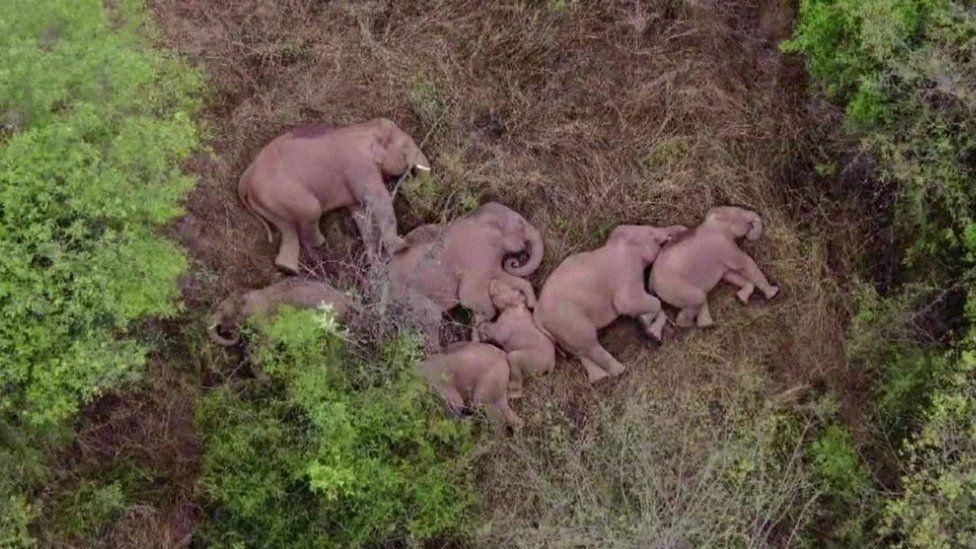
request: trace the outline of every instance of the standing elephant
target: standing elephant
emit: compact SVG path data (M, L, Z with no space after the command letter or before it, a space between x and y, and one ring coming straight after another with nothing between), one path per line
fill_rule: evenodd
M684 236L662 250L652 267L649 279L649 287L661 300L680 309L675 323L681 327L690 327L694 322L700 327L707 327L713 324L707 301L707 294L722 279L740 288L736 296L746 304L756 288L760 289L768 300L778 295L779 289L770 283L751 257L738 247L737 240L743 237L753 242L762 235L763 225L760 216L755 212L737 207L716 207L707 212L704 222ZM660 310L650 329L651 336L660 340L666 319L664 312Z
M354 306L351 300L344 294L327 283L322 281L287 278L267 287L233 295L223 300L211 316L208 333L212 340L223 346L233 346L239 342L237 331L247 318L254 316L273 316L281 305L287 305L300 308L314 308L326 304L332 306L339 320L345 320ZM232 334L225 337L224 333Z
M575 354L581 362L591 383L623 373L626 368L599 343L598 330L607 326L621 315L638 317L646 330L661 307L660 301L646 291L644 284L644 271L655 259L662 245L688 229L682 226L660 228L636 225L624 225L614 228L603 247L569 256L552 273L542 288L535 312L536 321L557 340L559 344Z
M322 245L325 239L319 227L319 219L325 212L349 207L367 247L374 250L380 242L390 255L404 246L403 240L398 236L391 195L385 186L385 181L411 170L430 171L430 163L412 138L387 118L378 119L346 127L307 126L293 130L275 139L261 150L240 179L238 193L244 205L259 216L267 229L269 242L273 241L269 222L281 232L281 244L274 263L283 270L297 273L301 243L315 247ZM373 229L374 224L378 226L378 235Z
M474 325L493 318L497 312L489 294L489 282L495 278L523 292L530 307L535 306L535 293L530 283L523 278L534 272L542 261L544 250L541 234L518 213L498 203L486 203L467 215L443 225L424 225L406 235L407 247L394 255L391 265L391 276L394 293L418 314L432 345L439 346L438 331L442 313L460 304L474 312ZM522 254L529 255L523 264L519 264L518 257Z

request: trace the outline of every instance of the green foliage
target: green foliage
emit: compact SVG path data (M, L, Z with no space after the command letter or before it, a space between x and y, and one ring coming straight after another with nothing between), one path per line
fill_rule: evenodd
M199 105L200 76L182 63L151 49L144 37L141 2L116 2L111 12L97 0L7 0L0 12L0 258L0 378L5 383L0 398L0 440L18 449L0 454L0 498L13 501L9 517L0 517L0 539L22 538L29 500L15 494L36 476L22 474L43 456L30 449L44 446L81 404L134 375L147 350L134 339L118 337L134 320L149 315L174 314L175 280L186 264L181 250L158 234L158 228L179 213L178 199L193 183L179 171L179 163L198 145L197 131L190 118Z
M815 474L826 486L828 493L847 503L854 503L870 485L870 477L861 462L848 430L839 424L832 424L810 445L809 452Z
M976 107L976 97L970 92L976 85L976 58L971 47L976 37L976 15L965 1L947 0L803 0L796 36L782 46L785 51L804 53L811 72L829 97L845 105L847 125L862 134L865 147L877 156L885 176L897 182L900 188L896 222L907 248L908 263L922 276L942 282L972 265L972 241L974 213L973 190L976 186L976 172L971 167L976 148L976 119L970 115Z
M972 167L976 152L976 94L976 15L970 2L958 0L802 0L796 36L782 46L785 50L804 54L811 72L829 98L844 105L846 125L862 137L863 146L877 158L883 175L898 185L894 225L905 249L907 282L935 287L969 286L976 254L975 200L976 174ZM848 348L849 358L875 375L876 410L888 435L903 446L904 468L901 492L883 503L883 534L896 545L933 547L972 546L976 541L976 400L974 396L972 341L976 302L970 294L962 323L963 344L949 349L922 348L912 339L912 323L918 306L909 285L893 295L881 296L872 289L861 288ZM816 451L835 453L838 438L832 444L821 443ZM844 480L831 491L852 496Z
M885 504L883 532L892 538L898 546L923 547L968 547L976 545L976 376L976 355L971 350L961 353L954 363L954 370L949 386L934 397L923 428L905 444L904 455L907 472L902 478L902 493Z
M217 508L202 535L206 541L215 545L272 546L356 546L399 539L414 543L457 532L472 501L463 456L472 448L468 427L446 418L415 372L421 352L416 337L402 336L384 345L378 364L366 365L353 355L330 310L300 311L284 310L275 321L260 327L252 338L255 365L270 377L270 381L245 380L216 389L203 400L197 415L207 443L202 483Z

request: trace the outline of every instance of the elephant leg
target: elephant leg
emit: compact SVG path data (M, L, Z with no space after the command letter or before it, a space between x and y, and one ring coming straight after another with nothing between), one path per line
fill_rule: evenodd
M325 243L326 239L322 233L317 219L314 221L304 221L299 225L300 237L303 242L310 245L315 248L321 247Z
M696 319L696 323L699 328L707 328L713 326L714 322L712 318L707 300L706 300L699 309Z
M744 277L762 292L767 299L773 299L779 292L779 288L770 284L763 272L761 271L752 258L740 250L739 263L743 266L739 270Z
M624 372L626 368L601 345L598 343L586 350L586 356L597 365L614 377L618 376Z
M514 411L511 407L508 398L503 396L495 405L495 406L501 414L507 424L511 426L516 432L524 427L524 422Z
M463 397L455 387L449 385L441 387L440 392L441 397L444 399L452 413L457 416L461 416L465 408Z
M734 271L727 271L723 276L723 280L739 288L737 293L737 297L743 304L747 304L755 289L755 285Z
M648 315L652 318L661 310L661 303L658 298L648 293L639 287L625 287L617 291L613 298L613 304L616 311L619 315L631 316L640 318L641 316Z
M700 308L700 304L695 306L689 307L680 310L675 320L676 325L683 328L688 328L694 325L695 318L697 317Z
M510 375L508 385L508 394L510 398L515 399L523 397L523 382L525 374L528 370L527 363L530 359L522 350L517 350L507 354L510 371Z
M579 359L587 375L588 380L591 385L594 385L606 378L609 377L609 373L600 367L592 360L585 355L579 355Z
M441 350L440 339L440 326L442 314L441 308L433 301L416 290L410 289L407 293L405 301L410 311L412 323L421 331L430 349L436 352Z
M352 210L352 217L356 225L364 244L364 248L367 250L369 258L379 251L379 233L374 228L366 212L361 208L356 208Z
M664 334L664 325L668 320L668 316L665 314L663 308L656 313L658 314L651 316L650 314L642 315L639 318L641 325L644 329L644 333L656 341L661 341L661 338Z
M281 235L281 241L275 264L284 271L292 273L297 273L299 269L300 243L298 234L294 226L289 223L275 223Z

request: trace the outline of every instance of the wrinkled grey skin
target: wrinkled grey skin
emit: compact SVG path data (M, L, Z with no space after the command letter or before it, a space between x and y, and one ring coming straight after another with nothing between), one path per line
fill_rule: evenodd
M555 346L549 335L542 331L533 318L533 314L528 306L526 295L521 291L497 280L492 280L488 288L493 303L500 312L498 319L493 322L486 322L476 326L476 333L484 338L497 344L507 353L507 359L511 370L508 393L510 398L520 398L523 393L523 380L528 375L541 375L553 372L555 365Z
M723 279L739 288L736 296L746 304L757 287L769 299L773 299L780 290L770 283L751 257L738 247L737 241L743 237L751 241L759 240L763 230L762 220L756 212L736 207L717 207L709 210L703 223L663 249L653 264L649 279L649 287L661 300L680 309L675 323L681 327L689 327L696 323L699 327L708 327L714 324L708 307L707 293ZM664 312L660 311L649 329L649 335L660 340L666 319Z
M534 272L542 261L544 250L541 234L518 213L498 203L486 203L470 213L443 225L424 225L406 235L407 247L394 255L391 264L391 283L398 298L406 302L418 315L432 346L439 347L438 331L442 313L460 304L474 312L474 326L497 315L489 293L489 282L496 278L525 293L530 307L535 305L535 293L530 283L523 278ZM521 254L528 254L528 259L520 265L517 258Z
M510 407L508 396L509 366L504 352L495 346L476 342L462 342L449 347L444 353L430 356L420 366L421 371L428 383L446 402L453 413L459 416L466 409L465 402L484 405L497 430L501 433L506 423L515 429L519 429L525 424Z
M253 316L273 316L281 305L288 305L298 308L316 308L324 303L332 306L340 321L348 319L348 315L354 310L354 304L347 296L327 283L322 281L287 278L267 287L233 295L222 301L211 316L207 334L221 346L233 346L239 342L237 331L247 319Z
M405 242L398 236L391 196L384 182L413 169L430 171L429 161L411 138L387 118L377 119L347 127L307 126L293 130L275 139L261 150L240 179L238 190L242 203L264 221L270 243L273 238L268 222L281 232L281 244L274 263L285 272L297 272L301 244L313 247L321 246L326 241L319 228L319 219L324 213L341 208L349 208L368 248L374 251L381 242L388 255L402 248Z
M598 330L607 326L620 316L638 317L645 328L660 310L661 302L645 290L644 271L656 258L663 244L687 230L683 225L661 228L637 225L624 225L614 228L603 247L569 256L555 269L543 286L534 314L539 325L553 336L559 344L579 358L591 383L596 383L610 376L619 376L626 368L599 343Z

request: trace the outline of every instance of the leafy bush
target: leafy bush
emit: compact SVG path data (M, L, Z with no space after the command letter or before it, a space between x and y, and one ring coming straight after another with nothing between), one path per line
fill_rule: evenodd
M882 532L890 536L902 546L923 547L970 547L976 544L976 377L976 354L968 350L957 361L950 386L935 397L923 428L905 444L904 454L907 472L902 478L902 493L886 503L884 510L884 523Z
M184 64L151 49L144 36L140 2L117 2L111 12L98 0L6 0L0 13L0 258L0 377L3 381L0 414L0 499L10 502L11 517L0 517L0 540L25 539L21 532L30 500L16 494L40 473L36 462L44 457L44 447L81 404L134 375L147 349L133 337L119 337L136 318L174 313L175 278L184 270L185 256L156 230L179 213L178 199L193 183L180 172L179 164L199 143L191 116L197 108L201 78Z
M971 264L976 246L976 229L972 196L976 174L971 168L976 149L976 119L970 115L976 107L976 97L970 92L976 84L976 59L971 48L976 35L976 16L966 2L947 0L803 0L795 39L784 43L784 50L804 54L811 72L822 85L826 95L845 106L848 126L861 132L866 148L877 156L886 176L897 182L900 189L896 222L905 243L909 263L923 274L945 280Z
M796 37L784 44L784 50L802 53L827 97L844 105L848 128L861 136L864 147L878 159L883 176L897 184L894 226L905 250L906 266L902 282L939 287L971 287L976 247L976 172L972 168L976 153L976 96L970 91L976 87L976 15L970 2L950 0L802 0ZM859 313L854 320L849 355L876 374L876 406L888 435L902 444L907 472L902 478L901 492L883 503L883 535L898 545L935 547L966 546L976 544L976 461L972 339L976 304L971 291L961 323L962 345L952 345L953 334L948 334L949 349L925 348L912 340L910 326L913 314L909 284L884 296L862 288Z
M415 372L420 355L419 341L406 335L385 344L378 364L365 365L352 355L329 310L311 311L284 310L274 322L260 327L252 341L255 363L270 379L267 383L252 379L216 389L204 399L197 416L207 444L202 482L217 508L202 537L214 545L239 544L250 546L356 546L399 539L418 542L458 531L472 500L463 457L472 446L467 426L446 418Z

